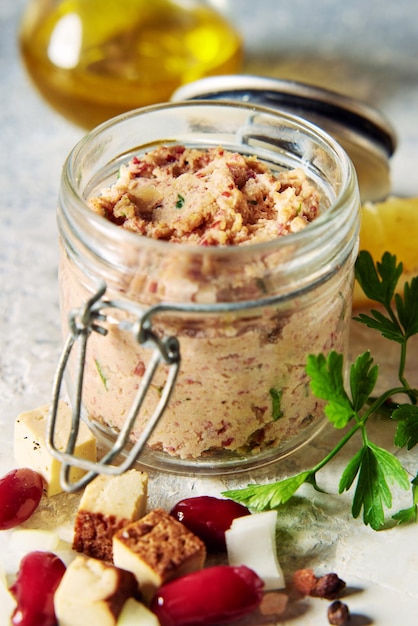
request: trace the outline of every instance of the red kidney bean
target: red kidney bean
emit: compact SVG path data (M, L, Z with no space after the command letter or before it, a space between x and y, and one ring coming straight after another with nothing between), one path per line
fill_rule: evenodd
M12 470L3 476L0 480L0 530L4 530L12 528L27 520L34 512L38 506L43 493L43 481L41 475L29 468L20 468Z
M202 539L206 545L208 551L226 551L225 538L225 531L229 529L232 523L235 518L250 514L250 512L245 506L228 499L222 499L210 496L199 496L184 499L178 502L171 511L171 515L184 524L189 530Z
M219 565L197 571L174 580L163 585L157 592L151 602L151 609L156 615L160 622L161 626L212 626L219 623L231 621L247 614L256 609L260 604L263 594L263 582L254 571L243 565L236 567L225 565Z

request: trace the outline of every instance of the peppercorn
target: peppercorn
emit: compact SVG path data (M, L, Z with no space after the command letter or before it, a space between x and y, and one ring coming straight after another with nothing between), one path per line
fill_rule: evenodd
M337 626L345 626L350 619L350 613L347 605L336 599L328 608L328 620L330 625Z
M333 573L328 573L318 579L310 593L311 596L324 598L329 599L333 599L338 597L346 585L344 581L339 578L337 574Z

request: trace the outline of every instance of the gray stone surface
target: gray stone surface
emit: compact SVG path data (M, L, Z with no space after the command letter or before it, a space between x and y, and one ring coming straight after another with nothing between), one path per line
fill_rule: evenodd
M13 465L11 446L14 419L18 413L47 402L60 345L57 278L57 239L55 211L61 167L70 149L83 136L83 131L58 116L35 92L20 63L17 47L17 30L25 3L21 0L0 0L0 78L1 82L0 133L0 421L2 432L0 458L1 473ZM418 5L415 0L399 0L395 3L378 0L353 0L349 3L338 0L295 0L288 4L275 0L213 0L213 4L226 11L242 33L246 44L246 70L276 76L308 81L358 97L380 108L391 120L398 134L399 146L392 163L393 192L402 195L418 195ZM281 517L283 543L278 550L287 576L297 566L313 566L323 572L334 569L347 580L348 586L363 590L348 597L350 608L355 614L368 616L371 622L357 617L353 624L375 623L381 626L392 626L399 623L415 623L418 598L418 572L416 552L416 526L377 533L351 520L348 499L333 496L327 497L308 490L304 493L314 505L307 507L303 500ZM219 494L223 487L292 473L325 450L335 435L327 432L311 448L292 457L276 468L235 479L205 479L151 476L151 503L169 506L182 496L203 493ZM318 625L326 622L325 603L303 603L301 616L280 624ZM352 341L352 352L374 343L378 353L381 344L355 328ZM323 475L324 484L335 493L335 472L333 468ZM395 357L382 352L381 358L389 378ZM378 438L391 441L387 426L378 425ZM0 536L1 553L7 550L7 534ZM0 626L8 624L5 616L0 615Z

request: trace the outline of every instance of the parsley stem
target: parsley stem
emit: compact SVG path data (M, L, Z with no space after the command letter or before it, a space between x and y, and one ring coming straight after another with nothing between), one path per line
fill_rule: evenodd
M369 407L362 418L360 422L364 424L370 416L374 413L392 396L398 394L408 394L408 390L404 386L400 387L394 388L388 390L383 393L377 398L374 401Z
M401 350L400 361L398 371L398 377L399 381L403 384L406 393L407 393L412 404L417 405L417 398L416 394L409 384L405 377L406 358L407 348L407 338L406 336L401 345Z
M394 325L395 325L400 333L403 334L403 331L401 326L393 310L391 303L391 301L387 302L383 302L385 308Z
M401 346L401 350L400 361L398 371L398 376L399 380L405 387L409 386L406 381L404 377L404 373L406 364L406 357L407 343L406 339L402 342Z
M354 426L350 429L338 443L319 463L312 468L311 474L315 474L325 466L339 452L359 429L364 427L363 422L356 422Z

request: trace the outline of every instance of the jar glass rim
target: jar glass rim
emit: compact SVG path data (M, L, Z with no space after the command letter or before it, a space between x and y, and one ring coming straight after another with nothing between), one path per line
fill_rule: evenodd
M65 162L63 170L63 184L71 194L81 212L88 214L89 218L100 230L113 238L117 237L122 241L137 241L141 238L141 245L161 251L169 248L196 254L203 253L210 256L243 254L244 249L259 253L272 249L285 248L292 245L297 241L299 246L303 246L305 241L312 239L329 227L331 221L338 220L341 208L347 200L347 194L351 193L355 172L349 156L337 141L325 131L308 121L288 112L274 111L266 107L247 103L219 101L194 100L192 101L164 103L141 108L108 120L85 135L72 149ZM334 155L340 166L342 184L332 204L307 227L296 233L263 242L252 243L244 246L202 246L185 242L181 244L145 237L118 227L92 212L79 188L80 178L76 171L80 160L88 146L103 137L114 128L130 120L149 115L161 111L173 111L188 108L197 109L203 107L220 110L233 108L264 116L268 120L281 119L287 123L292 124L298 132L304 132L317 139ZM176 143L171 139L167 138L167 143Z

